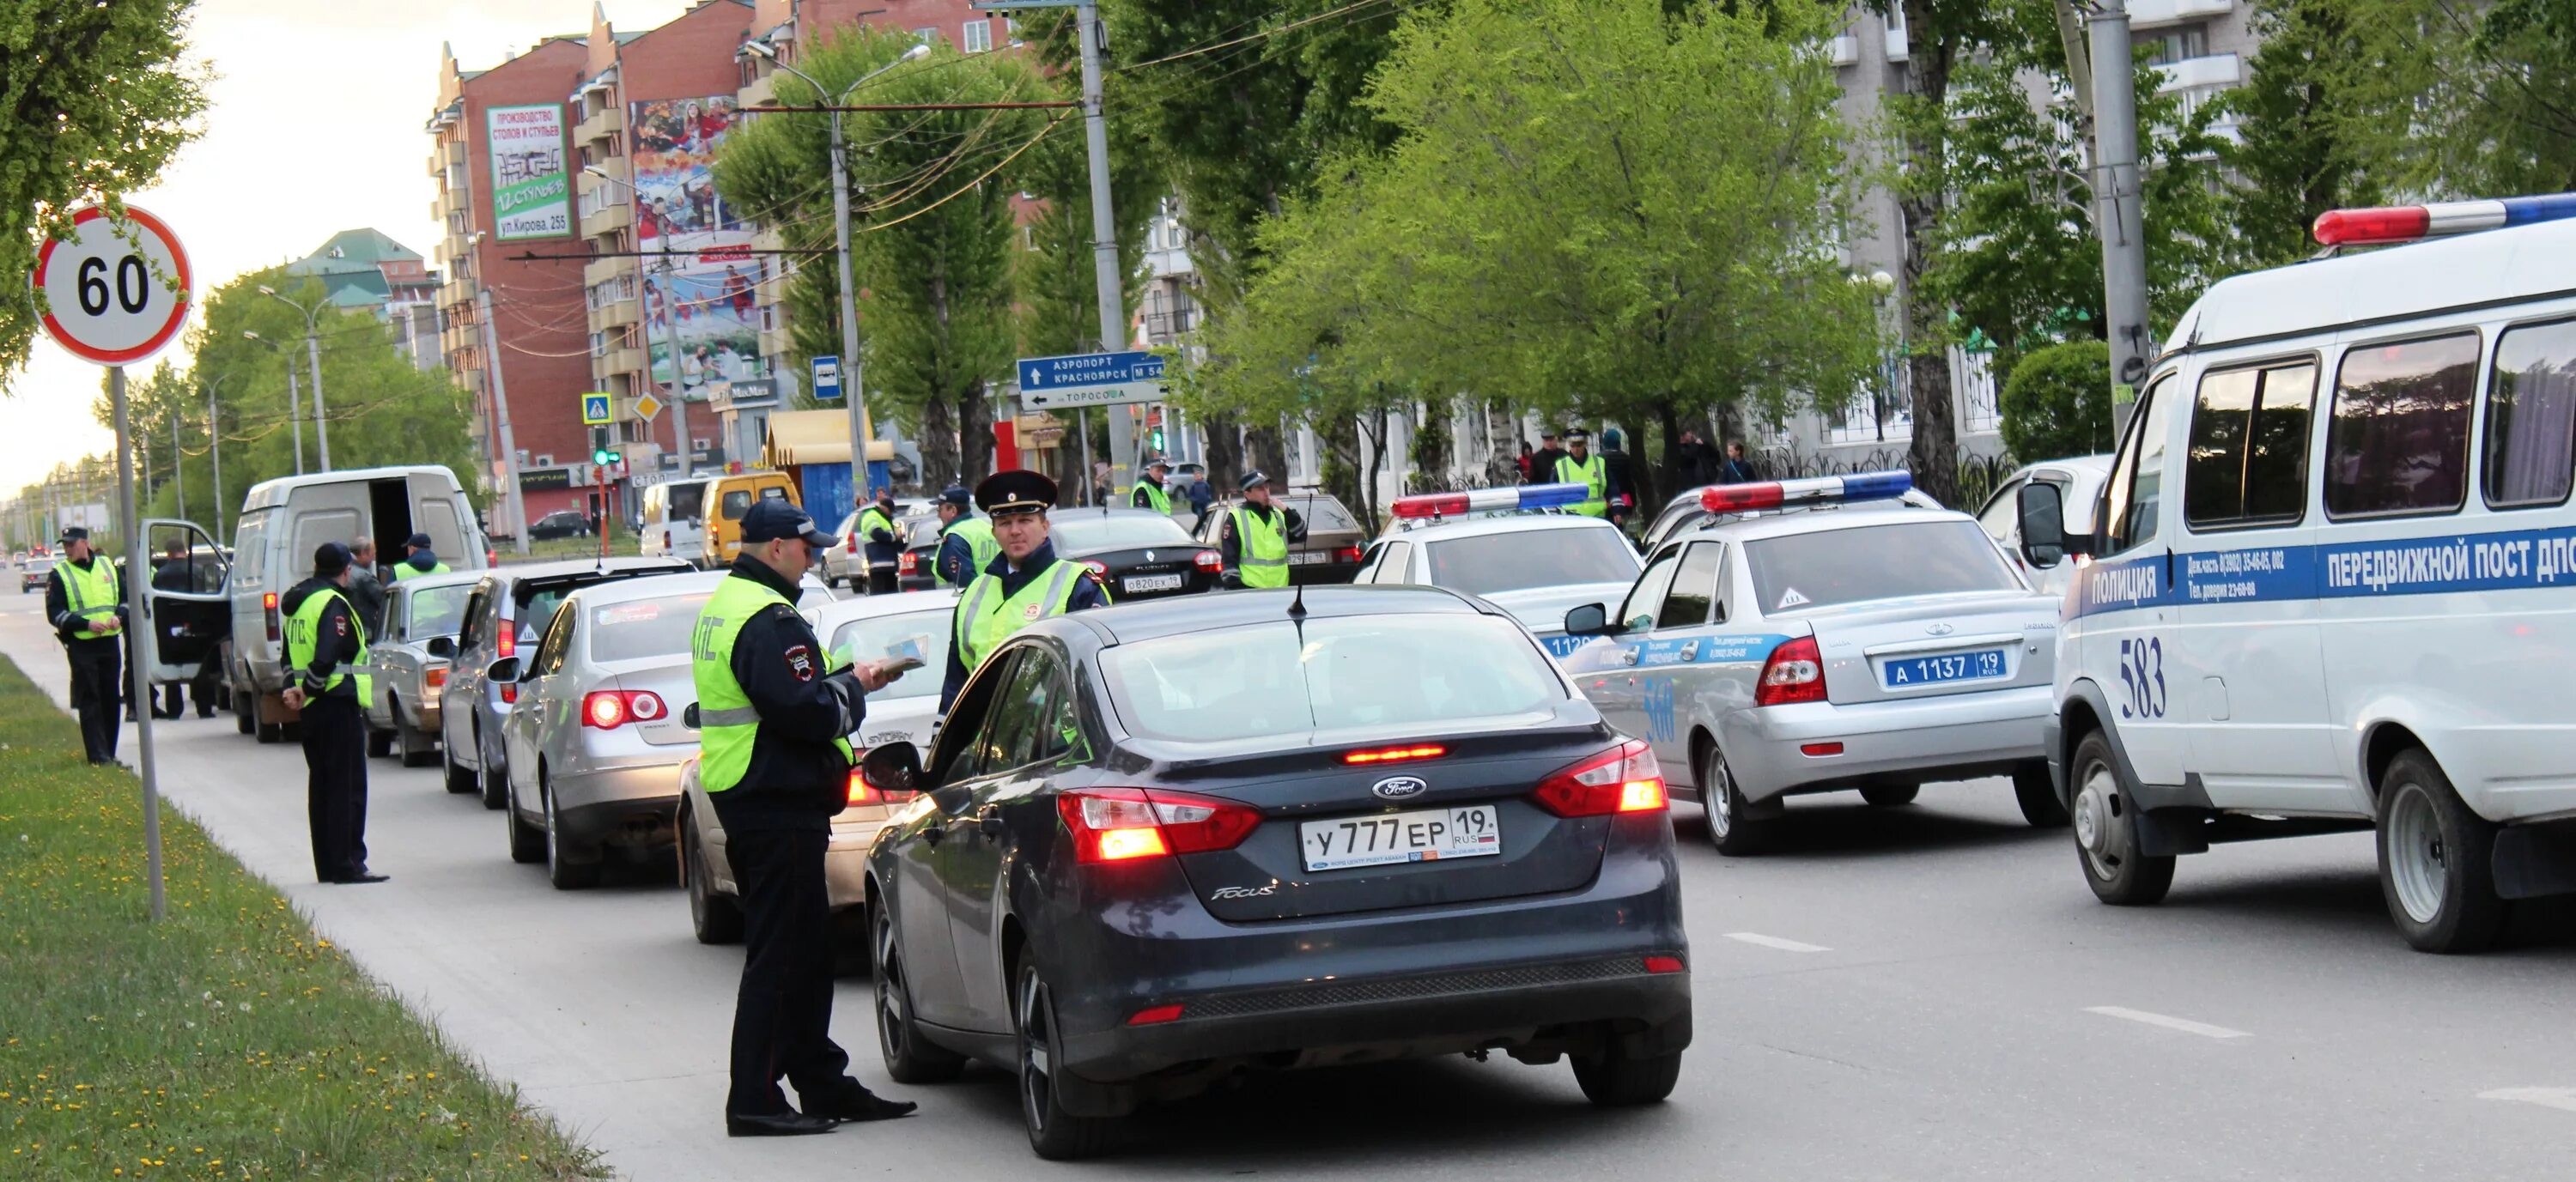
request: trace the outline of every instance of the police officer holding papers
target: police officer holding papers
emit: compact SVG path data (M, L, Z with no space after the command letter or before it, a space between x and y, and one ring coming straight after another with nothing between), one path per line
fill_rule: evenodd
M313 577L291 588L281 599L289 682L283 694L287 705L300 711L301 742L308 767L308 824L317 879L328 884L361 884L385 881L386 876L369 871L364 837L367 800L366 733L360 704L370 696L369 676L362 671L368 656L366 631L346 594L354 556L340 543L324 543L315 550Z
M1266 474L1256 469L1240 478L1244 502L1230 511L1220 533L1221 581L1225 588L1277 588L1289 585L1289 544L1305 539L1307 528L1299 513L1274 502Z
M793 605L805 570L834 543L797 505L763 498L745 512L739 556L697 617L691 644L701 739L700 779L725 831L745 917L745 954L732 1035L726 1127L731 1136L787 1136L830 1132L837 1123L903 1117L917 1105L879 1098L847 1073L848 1055L828 1036L832 999L831 924L824 863L832 816L845 808L853 751L846 736L858 730L865 713L863 697L919 663L887 659L839 670ZM790 1106L778 1083L782 1076L794 1085L802 1109Z
M1054 481L1033 471L1007 471L990 476L976 487L976 500L990 518L999 553L964 589L953 620L952 639L939 707L944 715L977 665L1013 633L1038 619L1110 604L1110 595L1078 564L1057 559L1051 545L1047 515L1059 491Z
M114 763L120 728L119 714L124 698L121 639L126 620L121 583L112 562L94 552L85 527L66 527L60 537L65 559L51 568L46 595L46 615L66 649L70 670L70 699L79 722L88 762L95 765Z

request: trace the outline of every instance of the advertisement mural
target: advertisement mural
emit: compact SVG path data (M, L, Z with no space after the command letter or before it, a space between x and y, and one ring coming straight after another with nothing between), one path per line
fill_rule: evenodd
M487 136L496 240L505 241L565 236L574 233L570 187L565 171L565 126L561 105L493 107L487 111Z
M632 104L633 166L638 207L635 220L641 250L672 252L647 261L642 279L647 347L654 383L670 382L675 321L680 382L689 401L705 401L713 384L768 379L771 375L760 346L761 313L754 289L764 276L762 256L751 255L752 230L716 194L711 167L718 145L738 117L733 95L642 101Z

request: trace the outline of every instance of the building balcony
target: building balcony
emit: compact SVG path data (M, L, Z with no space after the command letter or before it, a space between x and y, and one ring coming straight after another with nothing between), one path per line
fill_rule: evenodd
M2196 88L2220 88L2238 85L2244 80L2240 57L2233 53L2221 53L2178 61L2156 67L2163 73L2165 80L2159 87L2160 92Z
M2128 7L2132 29L2146 29L2172 25L2186 21L2200 20L2225 16L2236 10L2235 0L2131 0Z
M1846 34L1830 38L1829 48L1831 63L1837 67L1855 64L1859 60L1858 37Z
M620 299L595 308L591 315L591 326L594 331L607 331L626 326L637 325L640 321L639 301L632 299Z
M1904 29L1892 27L1884 30L1883 39L1886 58L1891 62L1903 62L1908 60L1910 49L1909 37Z
M630 257L610 257L584 264L583 280L585 287L594 287L622 275L631 275L637 271L637 259Z
M580 235L585 238L594 238L626 228L633 224L633 212L631 204L620 203L601 207L586 214L580 220Z
M794 351L782 307L782 314L774 320L776 327L762 331L759 338L761 353L767 357L783 357Z
M592 367L594 375L603 378L612 375L636 373L644 369L647 362L647 354L641 349L621 346L608 348L603 354L594 355Z
M621 113L615 103L603 105L598 113L583 119L576 125L574 139L575 144L588 144L608 137L623 128Z

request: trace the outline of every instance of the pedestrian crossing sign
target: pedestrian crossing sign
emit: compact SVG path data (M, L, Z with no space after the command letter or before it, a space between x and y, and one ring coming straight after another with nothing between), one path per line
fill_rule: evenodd
M592 426L607 425L613 421L613 396L605 391L582 394L583 424Z

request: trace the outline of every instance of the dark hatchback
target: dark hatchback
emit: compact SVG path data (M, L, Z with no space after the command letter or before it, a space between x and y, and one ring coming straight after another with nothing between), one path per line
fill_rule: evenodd
M1244 1072L1499 1050L1533 1065L1570 1057L1581 1089L1598 1105L1653 1103L1671 1093L1692 1028L1688 956L1664 786L1650 750L1614 733L1507 614L1440 588L1367 586L1248 592L1177 604L1120 605L1041 621L1016 634L970 679L926 758L908 744L879 745L864 763L872 784L923 790L889 821L866 861L880 1041L890 1076L908 1084L952 1079L970 1056L1016 1072L1026 1133L1040 1157L1083 1157L1108 1149L1118 1118L1144 1103L1189 1097Z
M1217 549L1199 544L1174 518L1148 510L1109 508L1058 511L1051 518L1051 534L1057 557L1088 566L1119 603L1209 591L1219 586L1220 564Z

